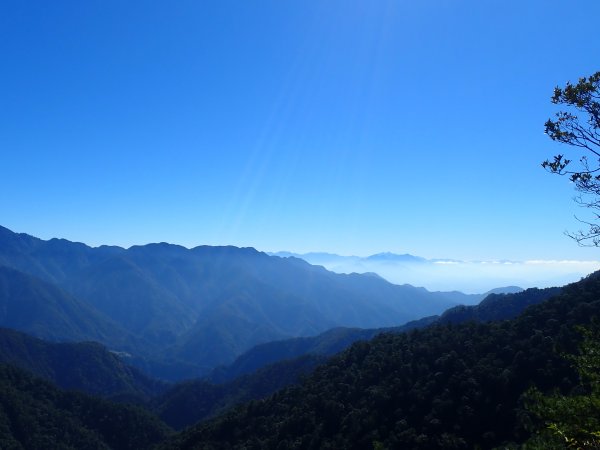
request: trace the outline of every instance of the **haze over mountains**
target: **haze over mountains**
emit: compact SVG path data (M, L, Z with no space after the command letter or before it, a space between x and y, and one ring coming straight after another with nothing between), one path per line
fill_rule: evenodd
M397 326L409 321L437 314L454 305L478 303L486 294L468 295L457 292L433 292L407 285L394 285L380 277L367 274L337 274L299 259L270 256L251 248L201 246L191 249L164 243L124 248L103 246L95 248L61 239L43 240L0 227L0 325L17 329L42 338L61 341L95 340L111 349L131 354L131 361L155 376L170 379L203 375L214 367L228 363L255 345L279 339L315 335L335 327L379 328Z
M455 259L429 259L409 254L380 253L365 257L355 256L343 256L329 253L315 252L300 254L282 251L269 254L285 257L295 257L303 259L311 264L320 265L336 273L375 273L393 283L402 284L406 283L416 286L423 286L430 290L456 290L467 293L478 293L491 290L499 286L519 286L523 288L560 286L578 280L592 272L600 269L600 260L540 260L514 261L510 260L466 261Z
M441 316L432 316L410 322L402 326L383 329L336 328L314 337L295 338L258 345L242 355L231 365L213 370L208 379L183 382L173 386L151 379L125 362L122 357L93 342L75 343L51 343L9 329L0 329L0 362L24 369L53 383L62 389L74 389L121 402L131 402L145 407L172 427L179 429L223 412L242 402L263 398L284 387L297 382L334 354L344 350L356 341L366 341L384 332L397 334L428 327L436 323L461 323L474 320L481 322L513 318L528 306L542 302L560 292L561 288L533 289L513 294L490 294L477 306L458 306L445 311Z
M450 308L439 315L425 317L396 327L372 329L344 328L337 328L329 330L316 336L287 339L258 345L241 355L229 366L215 369L210 375L210 379L217 382L228 381L240 376L251 373L269 364L282 360L289 360L304 355L310 355L331 356L345 349L355 342L363 340L368 340L382 333L401 333L423 328L436 324L461 323L472 321L482 322L499 321L514 318L529 306L540 303L560 293L562 288L554 287L542 289L531 288L524 291L509 293L489 293L479 304L469 306L461 305Z
M168 448L279 448L280 442L312 442L315 449L328 442L333 448L368 448L369 443L380 442L391 448L442 448L498 445L511 440L521 442L529 436L519 421L520 398L531 383L549 388L577 385L576 377L554 349L554 341L574 349L577 339L573 324L588 324L598 309L599 274L562 288L526 289L510 286L479 294L432 291L406 284L394 285L374 273L337 274L292 256L271 256L250 248L204 246L191 249L164 243L130 247L92 247L60 239L46 241L0 228L0 325L21 331L0 328L1 445L46 448L48 442L87 448L149 448L158 443ZM385 254L371 260L430 264L413 256ZM474 412L482 419L475 426L484 433L471 433ZM163 381L204 376L173 385ZM68 434L61 433L59 423L66 418ZM85 394L62 391L73 388Z

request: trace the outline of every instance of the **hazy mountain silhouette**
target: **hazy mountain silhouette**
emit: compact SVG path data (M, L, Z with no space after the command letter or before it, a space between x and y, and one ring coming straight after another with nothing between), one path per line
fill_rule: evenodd
M81 301L54 285L32 276L7 267L0 266L0 326L12 328L23 331L35 336L52 340L72 341L93 340L107 343L115 347L126 348L134 350L136 347L130 334L109 318L101 313L85 302Z
M168 424L179 429L210 418L243 402L263 398L284 387L295 383L312 372L317 365L326 363L327 357L343 350L358 340L365 341L385 332L397 335L418 328L426 328L430 325L454 323L498 321L515 317L527 307L544 301L561 293L561 288L531 289L513 294L490 294L479 305L454 307L447 310L440 316L433 316L410 322L400 327L372 329L335 328L314 337L298 338L259 345L237 358L233 365L212 371L211 380L196 380L178 384L170 388L145 376L123 362L121 358L95 343L50 343L10 330L0 329L0 363L8 363L33 372L65 388L76 389L126 401L139 402L158 415ZM89 404L84 421L71 426L75 435L91 425L93 420L100 420L105 411L112 411L126 418L127 422L118 427L117 434L132 432L138 435L146 425L154 433L162 434L163 438L151 437L155 441L164 438L169 430L161 429L160 422L133 410L81 397L73 397L76 401L61 399L56 405L40 404L39 408L55 420L56 415L79 414L81 405ZM41 419L22 403L32 404L28 388L21 384L19 388L10 387L13 393L9 403L16 405L24 414L23 423L38 423ZM34 389L41 389L55 396L63 395L49 386L29 381L29 375L10 369L7 376L19 384L23 381ZM39 426L34 439L40 439L54 432ZM314 377L329 370L326 366L318 370ZM10 430L11 439L24 439ZM118 425L111 421L107 426L112 429ZM191 435L185 432L181 439L188 439ZM93 439L107 439L104 434ZM361 370L352 365L351 371ZM330 379L321 381L331 383Z
M433 258L429 259L410 254L400 254L385 252L367 256L344 256L328 253L310 253L298 254L290 252L276 252L270 254L282 257L295 257L303 259L311 264L317 264L337 273L359 273L374 272L391 282L397 284L407 283L416 286L422 286L431 291L446 291L455 289L463 292L479 294L500 286L547 287L563 285L575 281L599 268L597 261L515 260L464 260L448 258ZM476 304L479 300L474 298L472 302L463 301L462 304Z
M258 344L282 338L316 335L334 327L378 328L396 326L421 317L437 314L472 297L456 292L433 292L407 285L395 285L373 275L336 274L297 258L282 258L268 255L250 248L200 246L192 249L164 243L135 246L128 249L104 246L95 248L61 239L46 241L0 227L0 263L29 274L3 278L6 286L22 283L29 286L31 307L35 310L34 317L6 315L0 325L25 331L40 337L57 340L97 340L113 350L126 350L133 354L132 360L147 369L158 368L165 376L164 366L187 367L179 376L199 376L215 366L230 363L240 354ZM6 301L16 302L19 292L4 290ZM42 290L46 300L37 306ZM31 275L45 281L32 281Z

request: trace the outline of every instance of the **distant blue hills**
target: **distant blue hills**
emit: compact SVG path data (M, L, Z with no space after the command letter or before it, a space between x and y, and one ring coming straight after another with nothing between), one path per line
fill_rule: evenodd
M314 264L321 262L331 263L335 262L340 263L378 262L409 263L409 264L424 263L463 263L464 261L446 258L438 258L430 259L406 253L404 254L398 254L390 252L383 252L363 257L359 256L347 256L324 252L295 253L286 251L280 251L267 253L270 255L282 257L294 257L303 259Z
M320 265L337 273L375 273L392 283L426 287L429 291L444 291L455 290L471 293L481 293L501 286L512 287L549 287L573 282L600 268L600 261L571 261L531 259L522 261L516 260L462 260L454 258L426 258L408 253L383 252L367 256L347 256L323 252L296 253L284 251L269 254L276 256L300 258L312 264Z
M466 262L457 259L443 258L439 258L429 259L407 253L402 254L398 254L391 252L382 252L366 256L356 256L352 255L348 256L325 252L319 252L297 253L286 251L279 251L277 252L268 252L269 255L283 257L293 257L302 259L312 264L331 265L337 264L342 265L378 263L407 264L458 264Z
M504 293L518 292L523 289L518 283L508 282L520 278L513 273L506 278L506 267L521 267L522 262L512 261L464 261L456 259L444 258L429 259L407 253L399 254L388 252L384 252L366 256L346 256L324 252L295 253L286 251L268 253L271 255L286 258L299 258L311 264L320 265L336 273L348 273L375 274L395 284L411 284L417 286L424 286L433 291L446 291L450 290L463 291L459 286L463 286L467 292L481 293L497 289ZM499 282L492 284L495 275ZM475 302L481 298L474 298ZM559 279L556 284L561 284Z
M92 247L63 239L43 240L0 227L0 325L54 341L96 340L111 349L131 355L130 362L161 379L177 379L201 376L217 366L229 363L255 345L281 339L316 335L336 327L380 328L397 326L412 320L437 314L454 305L478 303L486 294L465 294L458 292L434 292L408 285L396 285L372 274L337 274L294 257L286 258L269 255L251 248L201 246L191 249L166 243L134 246L128 249L111 246Z

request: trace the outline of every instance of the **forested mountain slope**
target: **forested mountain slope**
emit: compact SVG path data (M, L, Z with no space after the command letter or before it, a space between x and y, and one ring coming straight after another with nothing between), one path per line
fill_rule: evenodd
M36 449L63 448L86 449L129 449L134 450L148 448L166 438L172 431L157 418L137 407L117 404L79 393L62 391L45 381L17 368L0 364L0 449Z
M208 380L191 381L175 385L154 402L155 408L165 422L176 428L190 425L245 401L262 398L289 384L293 383L316 367L320 363L324 363L330 356L343 350L356 341L368 340L383 332L398 333L407 332L411 330L449 321L456 323L474 320L483 321L499 320L515 317L527 307L543 301L560 292L560 288L532 289L515 294L504 295L492 294L478 306L452 308L440 316L433 316L408 323L403 326L384 329L358 329L336 328L314 337L298 338L261 344L240 356L233 364L213 370Z
M92 340L103 342L114 347L132 350L136 349L136 341L130 334L109 318L84 301L81 301L57 286L25 273L0 265L0 326L16 329L38 337L53 340L75 341Z
M575 353L581 337L575 329L575 325L588 325L600 312L600 274L596 273L581 281L564 287L559 294L545 302L530 307L515 319L493 323L441 324L403 334L383 334L368 342L357 343L319 368L301 385L286 389L265 400L252 402L218 418L185 431L165 447L172 448L308 448L371 448L378 442L385 448L443 449L454 448L490 448L511 442L523 442L530 435L523 425L520 397L532 385L544 391L560 389L567 393L578 381L576 372L560 353Z
M368 340L386 329L334 329L313 338L299 338L261 345L239 358L234 365L214 372L211 379L219 384L203 380L190 381L169 387L145 376L97 343L52 343L40 340L12 330L0 329L0 362L11 364L30 371L53 382L62 389L74 389L101 396L146 403L153 397L151 407L164 421L175 428L182 428L226 410L239 403L264 397L290 384L297 382L300 376L306 375L327 358L319 355L331 355L342 350L356 340ZM528 302L546 297L547 291L532 290L526 295L493 297L485 304L498 314L499 309L514 312L516 303L523 309ZM387 330L391 332L403 332L432 323L436 318L432 317ZM295 353L307 355L292 359L285 358ZM261 369L251 366L258 363L262 366L275 363ZM454 320L468 320L470 316L464 315ZM476 316L481 319L487 316L481 311ZM465 311L476 310L472 306Z
M225 383L215 384L205 380L195 380L183 382L174 386L152 401L151 408L166 423L176 429L180 429L211 417L241 403L266 397L274 392L287 386L296 383L304 376L313 371L316 366L327 361L326 357L314 355L306 355L290 360L284 360L264 367L250 374L244 375Z
M542 302L551 297L559 294L562 288L557 287L543 289L531 288L520 292L509 294L500 294L494 293L490 294L477 305L469 306L460 305L446 310L439 318L439 323L462 323L470 320L483 322L505 320L515 317L528 307Z
M530 305L539 303L559 293L561 288L550 288L540 289L532 288L520 292L508 294L489 294L479 305L467 306L461 305L448 309L440 316L431 316L409 322L401 326L395 327L371 329L334 328L316 336L289 339L270 342L256 346L239 356L231 365L217 368L211 373L210 378L217 382L229 380L241 375L252 372L264 366L279 360L289 359L308 354L330 356L343 350L355 342L370 339L379 334L386 332L400 333L428 326L434 323L462 323L470 320L483 322L510 319L515 317Z
M167 389L165 384L149 378L137 369L124 363L120 357L110 352L100 344L92 342L72 343L54 343L45 341L8 329L0 329L0 363L9 364L28 371L52 382L62 389L72 389L100 396L145 401Z

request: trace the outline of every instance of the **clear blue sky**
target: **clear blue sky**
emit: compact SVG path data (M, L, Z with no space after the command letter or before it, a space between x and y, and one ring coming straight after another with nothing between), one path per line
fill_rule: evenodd
M563 232L577 228L573 191L567 180L544 173L539 162L562 149L543 135L543 122L556 111L549 101L554 86L600 70L599 1L370 0L306 1L26 1L8 0L0 3L0 225L44 238L61 237L94 245L122 245L166 241L188 246L226 244L256 247L261 250L320 251L365 255L381 251L408 252L426 257L536 259L598 259L599 249L579 249Z

